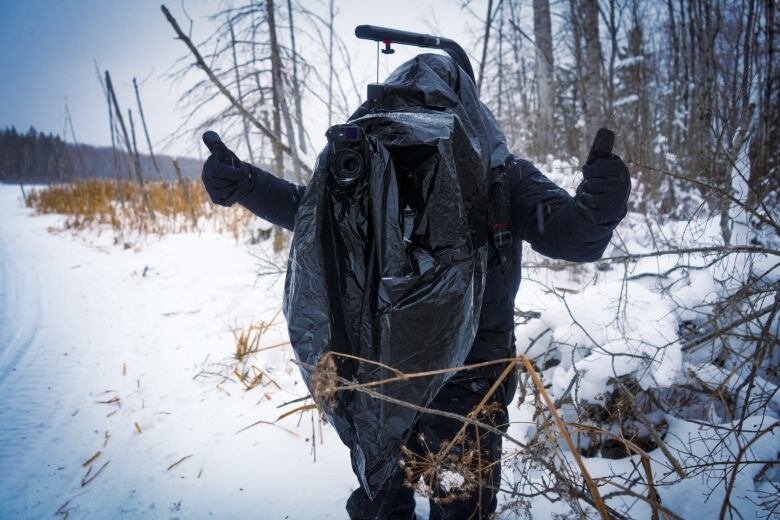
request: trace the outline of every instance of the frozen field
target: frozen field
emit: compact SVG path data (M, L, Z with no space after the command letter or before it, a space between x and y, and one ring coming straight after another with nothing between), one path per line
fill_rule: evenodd
M232 329L264 321L271 324L260 345L275 346L287 340L280 309L284 275L257 276L258 264L246 246L226 236L207 233L151 237L128 248L113 244L111 232L76 235L61 231L62 217L34 215L23 206L18 186L0 185L0 518L247 518L288 519L345 518L344 503L357 482L350 471L348 454L331 428L318 422L311 411L272 421L298 404L277 408L284 403L307 395L288 346L271 348L252 358L252 364L266 372L260 385L248 391L228 369L236 349ZM673 345L648 367L649 386L669 386L691 367L676 347L678 314L645 277L627 283L622 269L600 272L590 265L579 272L527 268L517 303L521 309L540 311L542 317L518 328L518 346L523 352L530 339L549 327L548 339L535 346L582 341L569 313L550 287L565 295L571 314L607 348L641 349L662 341ZM665 506L684 518L716 518L725 491L700 477L659 489ZM607 362L594 355L577 363L584 372L581 394L597 393L608 377ZM667 444L710 450L693 424L670 418ZM754 475L759 468L752 465L740 473L732 500L753 517ZM675 298L696 301L715 291L712 272L698 270L695 284L675 290ZM586 460L593 478L632 467L630 458L614 461L595 458ZM544 373L553 396L565 390L572 365L565 361ZM525 438L534 407L512 405L512 435ZM764 436L753 448L755 457L773 458L779 446L775 432ZM545 518L569 508L539 499L530 510L534 518ZM628 317L619 333L637 341L620 347L609 324L617 311ZM656 479L672 478L665 458L656 449L651 453ZM665 259L636 263L633 272L667 270ZM649 507L626 497L634 518L649 518ZM631 292L630 304L622 310L612 308L621 291ZM426 518L427 505L419 498L418 517ZM629 247L639 250L644 246L625 235ZM513 469L507 465L504 472L511 481Z
M270 385L246 393L236 381L220 384L220 375L195 376L234 355L233 327L271 319L279 311L283 277L255 278L254 259L230 238L214 235L177 235L143 244L139 250L125 250L95 236L88 243L69 234L51 234L46 228L59 224L59 217L32 217L22 208L19 187L0 186L0 518L50 518L58 511L69 511L69 518L342 518L343 505L354 484L347 452L330 428L317 429L316 464L311 449L312 422L310 415L285 419L276 426L261 423L237 435L239 430L259 420L274 421L282 412L275 407L280 403L307 395L287 348L272 349L259 360L282 389ZM287 337L282 319L264 336L264 344L280 343ZM89 476L82 464L100 451ZM168 471L169 466L190 456Z

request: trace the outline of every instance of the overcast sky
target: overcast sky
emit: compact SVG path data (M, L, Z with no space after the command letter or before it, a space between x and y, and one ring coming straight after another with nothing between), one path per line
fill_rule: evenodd
M172 84L165 76L176 60L187 52L184 45L173 37L172 30L160 13L160 0L0 0L0 127L15 125L18 130L26 130L31 125L46 132L63 133L66 98L80 143L110 145L105 101L95 74L95 62L111 72L121 106L134 106L131 81L134 76L142 83L141 92L145 112L154 142L161 142L177 128L182 120L175 103L186 84ZM370 43L356 40L353 35L354 25L366 23L424 32L438 26L444 35L460 41L465 47L475 39L469 28L476 21L460 8L459 0L336 0L337 11L336 26L345 42L353 44L359 56L355 64L357 79L364 83L373 79L375 47ZM206 36L213 25L205 17L228 4L218 1L184 0L183 4L194 20L193 35L196 41ZM391 69L415 53L411 50L402 50L388 59L384 58L383 69ZM176 154L195 155L192 144L179 138L167 151ZM168 6L181 24L185 20L181 0L168 0ZM307 0L307 6L324 5L322 0ZM482 1L475 0L472 4L479 12L483 12Z

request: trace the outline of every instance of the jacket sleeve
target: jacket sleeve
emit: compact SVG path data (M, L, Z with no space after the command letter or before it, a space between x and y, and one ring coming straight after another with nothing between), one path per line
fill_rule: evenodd
M268 172L253 166L254 180L251 191L242 199L238 202L256 215L271 223L292 231L294 228L296 212L306 190L305 186L297 185L279 178Z
M507 173L509 182L514 234L529 243L535 251L552 258L580 262L596 261L600 258L610 241L614 227L596 224L587 219L576 203L576 199L541 173L533 164L527 161L513 157L507 163Z

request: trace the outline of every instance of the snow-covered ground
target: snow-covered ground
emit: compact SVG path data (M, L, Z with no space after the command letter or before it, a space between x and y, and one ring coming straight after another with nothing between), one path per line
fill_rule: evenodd
M311 448L312 422L308 414L299 426L297 416L281 420L278 426L261 423L241 433L235 433L258 420L273 421L281 415L278 404L307 395L288 347L270 350L259 359L282 390L272 384L246 393L238 383L221 384L219 375L194 377L217 362L231 358L235 348L231 328L271 318L279 311L283 277L255 278L255 260L232 239L219 235L174 235L127 250L110 244L110 238L92 237L89 243L70 234L52 234L47 229L61 224L60 216L31 217L16 186L1 185L0 190L0 518L51 518L57 511L69 513L69 518L343 518L343 505L355 484L346 450L330 428L317 429L316 463ZM264 344L273 345L287 338L283 322L264 335ZM83 463L100 450L89 477ZM168 466L189 455L173 469ZM96 478L82 487L82 479Z
M267 373L260 386L248 391L226 369L236 349L232 329L260 322L274 322L260 343L269 347L286 341L285 323L279 314L284 275L256 276L257 262L244 244L214 233L172 235L144 240L127 249L113 244L110 232L75 235L61 231L62 216L35 216L24 206L17 186L0 185L0 518L181 518L249 518L288 519L345 518L344 503L355 485L347 452L332 429L308 412L273 421L299 404L279 408L280 404L308 395L287 346L272 348L252 358L252 363ZM602 272L590 266L577 270L528 269L517 302L518 308L542 312L542 317L518 328L518 347L522 353L531 339L550 327L551 331L533 348L596 343L645 355L652 344L672 344L646 367L647 386L668 386L692 367L681 357L677 334L679 315L646 277L628 281L622 267ZM695 477L659 490L664 505L684 518L716 518L725 492L722 485L711 491L707 479ZM596 395L608 376L597 349L580 360L572 354L544 373L554 397L563 392L575 369L582 374L581 399ZM670 418L667 444L705 452L711 449L694 424ZM680 284L672 296L692 303L716 291L713 271L695 271L695 284ZM745 469L733 490L734 503L752 519L759 509L750 503L756 466ZM533 406L530 399L523 407L511 406L511 435L524 440L532 429ZM632 460L586 459L592 477L631 471ZM773 459L779 443L772 432L753 445L753 457ZM532 505L533 519L567 511L567 505L539 500ZM632 274L664 271L670 266L665 258L632 263ZM650 453L656 478L672 478L665 458L656 450ZM652 246L627 235L621 238L634 253ZM638 502L631 517L649 518L649 507ZM616 315L628 316L616 333L611 332ZM427 504L420 497L417 517L426 518ZM572 316L587 330L597 332L590 338L574 325ZM615 302L630 292L629 304L615 308ZM513 469L507 464L505 474L511 480ZM615 370L637 370L628 364Z

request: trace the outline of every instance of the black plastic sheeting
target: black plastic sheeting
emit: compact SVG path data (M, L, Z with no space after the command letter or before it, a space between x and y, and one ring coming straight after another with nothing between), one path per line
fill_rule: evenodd
M320 154L313 176L297 213L285 288L284 310L295 355L305 365L315 368L327 352L343 353L377 362L370 363L332 354L338 375L351 382L370 383L398 375L387 366L408 373L462 366L476 334L484 286L488 236L486 217L487 193L490 168L504 163L507 153L504 138L486 107L479 102L472 80L447 57L425 53L402 65L389 76L380 109L363 104L348 121L362 128L367 136L368 164L362 177L346 189L333 182L329 147ZM340 391L327 403L313 369L301 369L309 390L320 401L343 442L351 449L353 467L370 497L375 494L394 470L418 414L407 407L377 399L356 391ZM441 375L380 384L371 388L387 396L426 407L450 375Z

